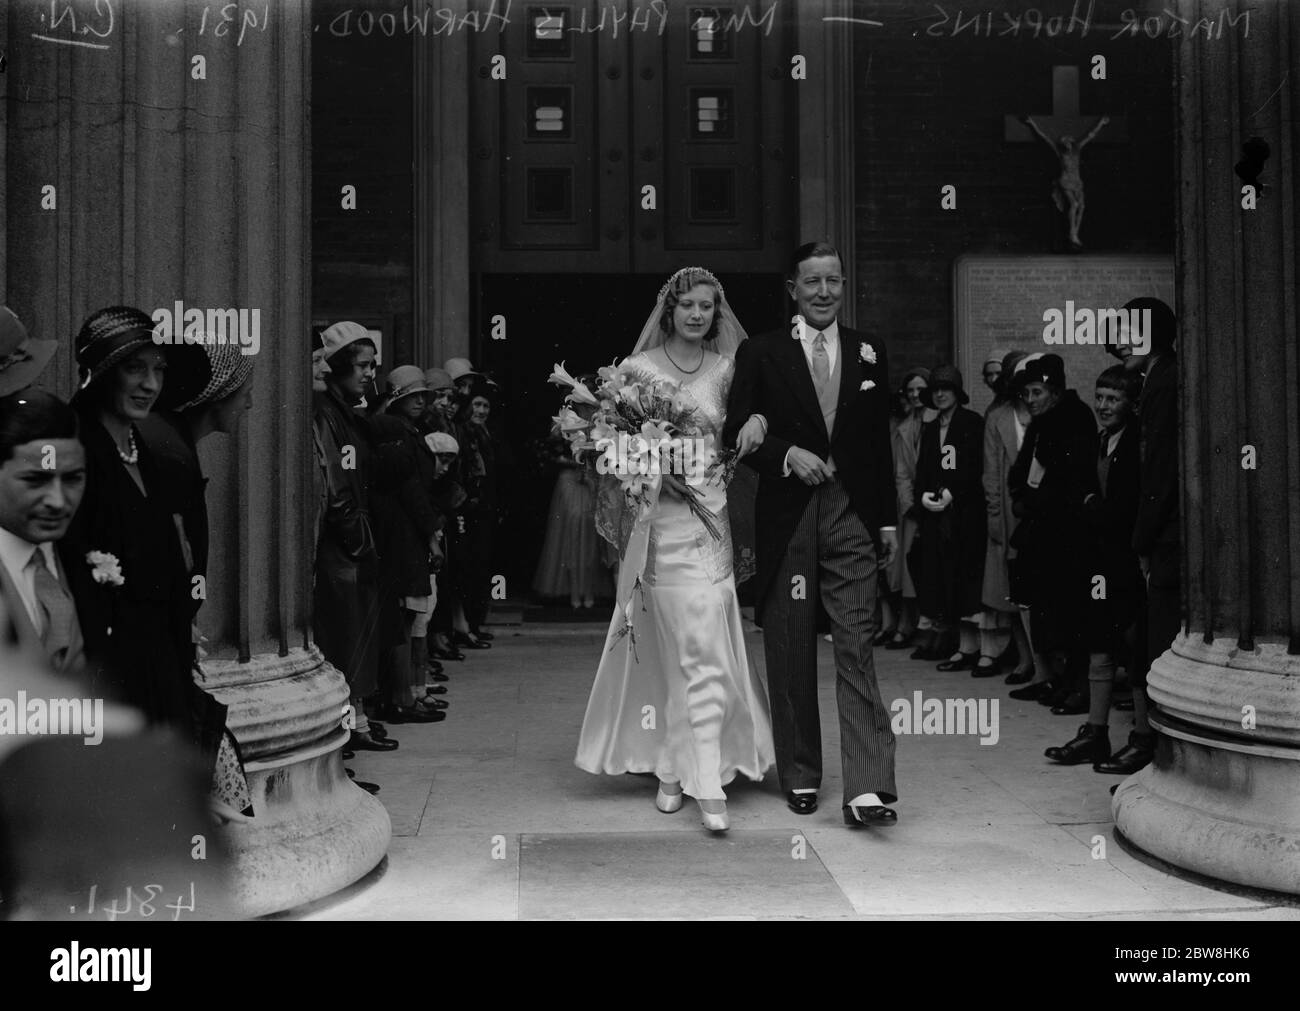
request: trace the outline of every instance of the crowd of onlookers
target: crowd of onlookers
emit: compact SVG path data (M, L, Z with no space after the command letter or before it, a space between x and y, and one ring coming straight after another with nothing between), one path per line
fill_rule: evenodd
M313 615L315 640L325 656L348 680L354 722L344 759L358 750L391 751L399 746L384 724L437 723L447 718L447 663L466 660L466 651L490 649L493 636L485 627L494 588L492 562L501 504L502 477L511 471L509 450L487 424L498 395L497 386L464 358L450 358L441 369L399 365L377 383L377 344L363 326L342 321L315 333L313 354L314 436L321 492L316 552Z
M995 397L982 417L969 409L961 375L952 365L908 371L897 394L893 438L901 548L881 578L879 646L980 679L1004 675L1012 698L1040 703L1056 715L1087 715L1074 737L1045 754L1059 764L1091 763L1097 772L1129 774L1150 763L1154 748L1144 681L1149 666L1171 643L1180 628L1177 470L1176 321L1167 304L1141 297L1124 308L1151 311L1150 353L1142 355L1123 339L1102 346L1118 360L1095 378L1091 408L1069 384L1060 355L1011 350L990 353L982 377ZM1133 727L1126 744L1113 750L1109 729L1112 710L1132 711Z

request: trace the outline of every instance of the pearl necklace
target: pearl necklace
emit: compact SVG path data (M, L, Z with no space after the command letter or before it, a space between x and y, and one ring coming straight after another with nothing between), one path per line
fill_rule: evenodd
M127 465L136 465L138 461L138 447L135 440L133 426L128 429L128 436L129 452L123 452L120 447L114 446L122 462Z

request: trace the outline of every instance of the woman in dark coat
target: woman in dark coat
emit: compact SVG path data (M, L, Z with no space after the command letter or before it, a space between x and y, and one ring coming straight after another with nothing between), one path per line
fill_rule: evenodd
M398 367L388 375L388 397L371 420L379 467L372 496L380 561L381 639L381 686L384 692L383 716L394 722L438 722L445 718L446 703L425 696L426 639L421 634L417 648L411 635L417 612L423 614L429 602L431 547L440 523L430 498L436 465L417 425L424 414L427 386L423 371L411 365Z
M99 689L141 710L151 723L170 726L197 747L210 768L215 761L225 719L225 707L194 685L192 628L193 604L190 577L170 499L154 453L146 444L137 426L148 418L162 392L169 354L196 348L154 345L153 320L137 308L117 306L99 310L85 321L76 339L75 352L82 383L72 402L79 415L87 466L86 492L60 549L66 566L86 566L89 552L111 554L120 565L120 580L98 582L76 603L88 655L96 660Z
M327 661L343 673L348 683L355 723L348 748L384 751L396 749L397 741L372 734L362 701L376 688L379 608L376 585L378 560L370 512L370 485L373 479L374 453L368 424L353 409L374 377L375 345L363 327L353 322L339 322L323 332L325 358L331 368L326 378L327 391L316 402L313 426L315 443L325 494L316 552L313 611L314 639Z
M197 615L205 599L209 552L209 526L206 499L207 479L203 473L196 445L212 433L234 434L244 413L252 407L253 360L233 344L205 344L196 349L202 353L172 363L159 405L164 408L147 434L155 448L173 516L178 519L182 550L191 582L205 584L204 593L191 592L191 611L196 640L200 640ZM214 810L227 821L243 820L255 813L238 743L227 726L222 733L210 797ZM200 656L195 658L194 677L199 685L207 683Z
M1083 617L1088 606L1093 562L1084 501L1098 492L1096 423L1092 412L1066 384L1063 360L1055 354L1031 355L1017 366L1014 379L1031 413L1031 422L1007 483L1019 522L1011 542L1017 553L1012 569L1012 599L1031 610L1030 636L1037 656L1035 678L1027 687L1011 693L1014 698L1039 700L1061 713L1086 711L1088 651ZM1063 706L1072 691L1076 697L1072 706Z
M969 402L956 367L945 365L934 370L924 395L926 406L935 408L939 415L925 424L922 432L915 484L915 506L920 528L913 552L920 615L930 620L936 635L918 658L942 660L940 670L960 670L973 666L978 655L978 618L980 609L986 532L986 514L983 493L983 420L978 414L960 405Z
M483 629L490 606L492 581L495 571L495 541L501 503L501 484L511 465L504 444L494 437L487 423L496 395L487 384L480 382L471 387L459 415L461 475L468 498L462 508L463 531L453 563L468 633L455 635L454 641L469 648L487 648L492 635Z

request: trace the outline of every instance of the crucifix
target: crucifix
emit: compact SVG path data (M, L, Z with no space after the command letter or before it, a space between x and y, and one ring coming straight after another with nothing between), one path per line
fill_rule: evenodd
M1079 75L1077 66L1063 65L1052 67L1053 114L1049 116L1006 116L1004 140L1013 143L1033 143L1036 139L1049 146L1058 159L1059 173L1053 184L1053 200L1058 210L1065 215L1070 246L1075 252L1083 248L1079 234L1084 208L1084 190L1080 167L1081 150L1104 130L1107 142L1121 142L1127 139L1124 117L1113 118L1104 115L1094 121L1081 116L1079 110Z

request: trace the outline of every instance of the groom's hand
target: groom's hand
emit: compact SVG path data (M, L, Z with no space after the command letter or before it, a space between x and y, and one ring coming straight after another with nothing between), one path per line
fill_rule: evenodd
M807 485L818 485L831 478L833 474L825 463L819 456L799 447L792 447L787 454L787 461L792 473Z

